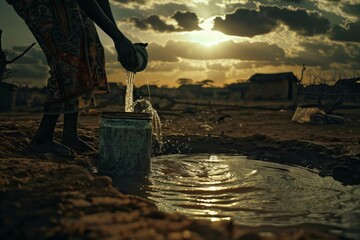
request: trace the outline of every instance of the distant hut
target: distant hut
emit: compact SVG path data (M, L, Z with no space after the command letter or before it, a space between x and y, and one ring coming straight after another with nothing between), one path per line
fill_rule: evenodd
M296 76L291 72L283 72L285 73L265 74L256 74L250 77L249 98L253 100L270 100L291 101L295 99L297 94L298 86L298 80Z
M352 103L360 104L360 76L356 78L344 79L338 80L334 86L334 87L337 92L342 94L344 103L345 102Z
M342 79L338 80L335 85L336 88L340 88L344 90L345 92L350 93L355 93L360 94L360 77L356 77L358 78Z
M247 100L250 84L247 82L243 83L236 83L230 84L227 86L228 92L228 96L229 100Z

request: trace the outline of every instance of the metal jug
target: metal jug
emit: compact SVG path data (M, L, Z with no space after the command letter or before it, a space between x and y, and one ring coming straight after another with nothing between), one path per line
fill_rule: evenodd
M148 54L146 49L147 43L136 43L132 45L135 47L133 48L135 48L138 60L138 66L134 68L126 68L127 71L134 72L134 73L142 71L146 68L148 60Z

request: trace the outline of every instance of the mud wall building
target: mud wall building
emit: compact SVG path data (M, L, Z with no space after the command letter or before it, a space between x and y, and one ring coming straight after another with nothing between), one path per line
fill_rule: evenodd
M360 104L360 76L356 78L344 79L338 80L334 86L334 87L337 91L338 94L341 94L343 102L346 103Z
M296 76L291 72L283 72L285 73L265 74L256 74L249 78L249 83L250 81L249 87L249 91L248 96L249 100L268 100L287 101L291 101L295 99L297 94L298 88L298 80Z

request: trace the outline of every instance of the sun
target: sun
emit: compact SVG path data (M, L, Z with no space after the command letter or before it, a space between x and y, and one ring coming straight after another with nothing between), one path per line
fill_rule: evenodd
M212 30L213 26L213 21L214 17L209 18L205 19L199 24L199 27L203 30L195 31L191 32L188 37L188 40L192 42L196 42L208 47L211 47L220 43L231 39L232 38L220 32Z

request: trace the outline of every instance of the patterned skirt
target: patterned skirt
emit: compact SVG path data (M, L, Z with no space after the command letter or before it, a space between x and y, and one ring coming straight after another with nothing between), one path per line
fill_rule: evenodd
M96 106L94 94L109 93L105 69L104 49L101 43L94 24L91 20L80 8L75 0L7 0L13 7L17 13L25 22L35 37L46 56L48 64L50 68L49 74L50 74L47 84L47 100L45 106L45 114L52 114L71 113Z

